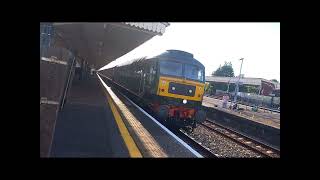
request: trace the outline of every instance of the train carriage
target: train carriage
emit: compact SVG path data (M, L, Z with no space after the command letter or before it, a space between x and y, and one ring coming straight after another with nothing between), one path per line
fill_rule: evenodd
M129 61L111 68L105 69L101 73L109 78L114 82L122 86L127 89L132 93L141 98L144 102L150 106L160 119L167 121L176 123L178 125L195 127L197 122L202 122L206 119L206 114L201 108L204 91L205 81L205 67L197 60L190 53L178 50L167 50L167 51L156 56L152 57L145 57Z

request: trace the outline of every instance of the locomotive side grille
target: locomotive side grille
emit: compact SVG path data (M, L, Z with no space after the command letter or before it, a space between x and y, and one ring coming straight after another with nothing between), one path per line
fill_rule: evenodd
M192 98L195 94L196 87L194 86L182 84L177 83L173 82L170 82L169 85L168 92L173 94L177 94L187 96L191 96Z

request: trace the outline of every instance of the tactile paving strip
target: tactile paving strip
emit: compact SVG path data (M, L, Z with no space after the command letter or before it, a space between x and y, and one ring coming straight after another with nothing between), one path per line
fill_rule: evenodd
M148 131L148 130L143 127L143 126L130 111L126 106L113 92L110 87L106 87L107 90L109 94L120 111L122 115L127 122L128 128L130 132L134 132L134 133L139 140L139 145L140 143L139 149L140 149L146 158L146 156L155 157L167 157L167 155L164 151L155 140Z

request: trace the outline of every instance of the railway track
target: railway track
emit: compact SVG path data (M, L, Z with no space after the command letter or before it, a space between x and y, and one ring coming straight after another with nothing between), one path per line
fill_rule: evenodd
M202 126L233 141L239 144L240 145L245 147L255 152L264 156L265 157L276 158L280 157L280 150L277 149L258 141L237 132L228 128L222 126L208 119L204 122L205 123L199 124Z
M174 130L173 132L181 139L189 145L195 150L203 156L203 157L208 158L218 158L219 156L210 151L210 149L202 145L193 138L183 131L181 130Z

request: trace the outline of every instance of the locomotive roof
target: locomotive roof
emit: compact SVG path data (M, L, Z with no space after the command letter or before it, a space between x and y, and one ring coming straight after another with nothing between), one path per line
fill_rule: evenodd
M196 65L201 67L204 68L204 65L197 60L193 57L193 54L184 51L178 50L168 50L158 55L153 58L159 58L159 60L166 60L170 59L181 62Z
M117 65L118 67L134 63L135 62L148 60L156 58L161 61L164 60L172 60L195 65L199 66L203 68L205 66L193 57L193 54L184 51L178 50L168 50L158 55L149 57L146 56L141 58L133 59Z

